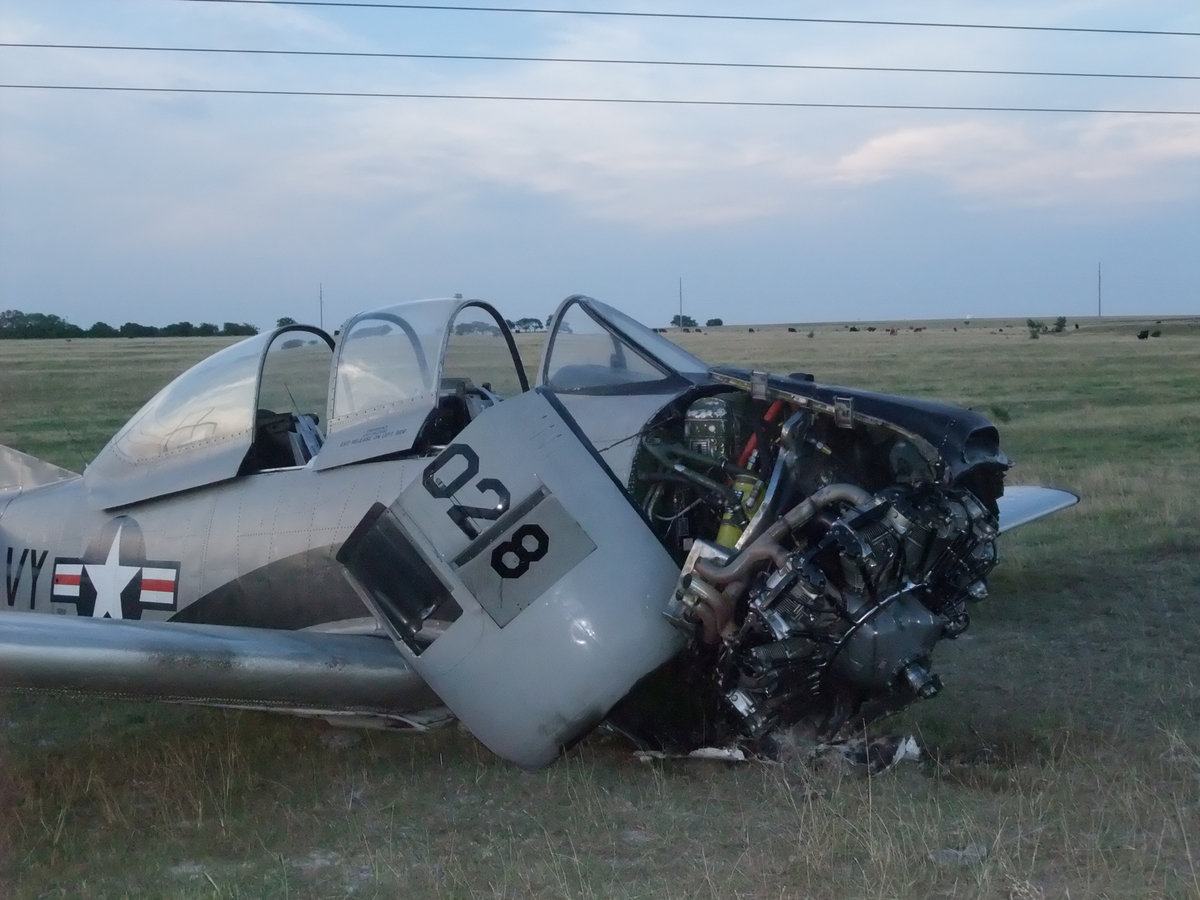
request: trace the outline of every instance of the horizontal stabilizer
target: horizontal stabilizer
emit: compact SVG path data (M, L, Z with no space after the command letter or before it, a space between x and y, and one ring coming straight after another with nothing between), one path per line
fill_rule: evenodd
M0 612L0 688L30 691L98 695L131 699L164 700L307 713L327 711L395 715L442 706L440 701L385 637L197 624L81 618L30 613Z
M1006 486L1003 495L998 499L1000 532L1004 532L1029 523L1078 503L1080 497L1070 492L1057 489L1034 486Z
M52 483L76 477L77 474L6 446L0 445L0 494L19 491L40 485Z

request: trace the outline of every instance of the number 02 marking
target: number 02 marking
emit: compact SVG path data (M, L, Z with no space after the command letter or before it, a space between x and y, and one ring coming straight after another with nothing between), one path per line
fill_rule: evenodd
M482 478L475 483L476 489L482 494L495 494L496 504L490 507L469 506L458 503L453 496L469 484L474 477L479 474L479 456L468 444L452 444L424 471L422 483L428 493L435 498L451 500L451 505L447 512L452 521L471 539L478 537L479 531L470 520L494 521L510 508L511 493L500 480L493 478ZM450 462L456 458L464 460L464 470L446 484L440 483L435 476Z

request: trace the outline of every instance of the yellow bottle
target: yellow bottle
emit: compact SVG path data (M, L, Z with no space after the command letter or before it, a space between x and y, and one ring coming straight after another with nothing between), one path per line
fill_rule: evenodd
M734 478L732 486L737 495L737 501L730 503L723 516L716 538L717 543L730 548L734 547L762 501L764 493L762 481L749 475L739 475Z

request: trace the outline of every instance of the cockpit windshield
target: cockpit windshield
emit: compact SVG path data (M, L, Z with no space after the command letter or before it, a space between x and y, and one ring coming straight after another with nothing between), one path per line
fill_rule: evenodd
M254 437L255 401L261 358L272 335L262 334L232 345L194 366L161 390L118 432L85 470L84 479L92 502L102 509L117 506L222 480L236 474Z
M701 377L707 372L708 365L616 309L589 298L576 296L568 299L558 313L542 367L542 383L556 391L571 393L657 393L677 389L681 383Z
M402 315L392 310L366 314L353 319L342 332L330 409L330 426L335 427L346 420L371 416L436 394L431 358L436 363L445 326L444 311L435 312L430 305L440 305L437 300L406 305Z
M501 373L487 381L511 393L525 388L513 375L521 369L505 323L487 303L451 298L416 301L362 314L350 320L342 330L332 377L327 434L313 465L322 469L412 450L427 443L421 439L429 415L443 406L447 392L460 396L469 388L482 386L471 380L493 370ZM497 354L482 351L496 344L503 349Z
M587 303L589 308L602 312L607 320L622 333L625 339L640 346L646 352L675 373L686 375L704 375L709 370L709 364L692 355L650 328L618 310L604 303L588 298Z

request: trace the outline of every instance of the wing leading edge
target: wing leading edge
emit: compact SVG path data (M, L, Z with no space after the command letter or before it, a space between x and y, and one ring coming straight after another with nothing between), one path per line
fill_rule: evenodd
M997 501L999 509L999 529L1001 533L1029 523L1078 503L1080 497L1068 491L1035 486L1006 486L1004 493Z
M0 611L0 685L3 689L184 702L343 717L387 716L398 724L421 728L443 704L385 637L212 625L89 619Z

